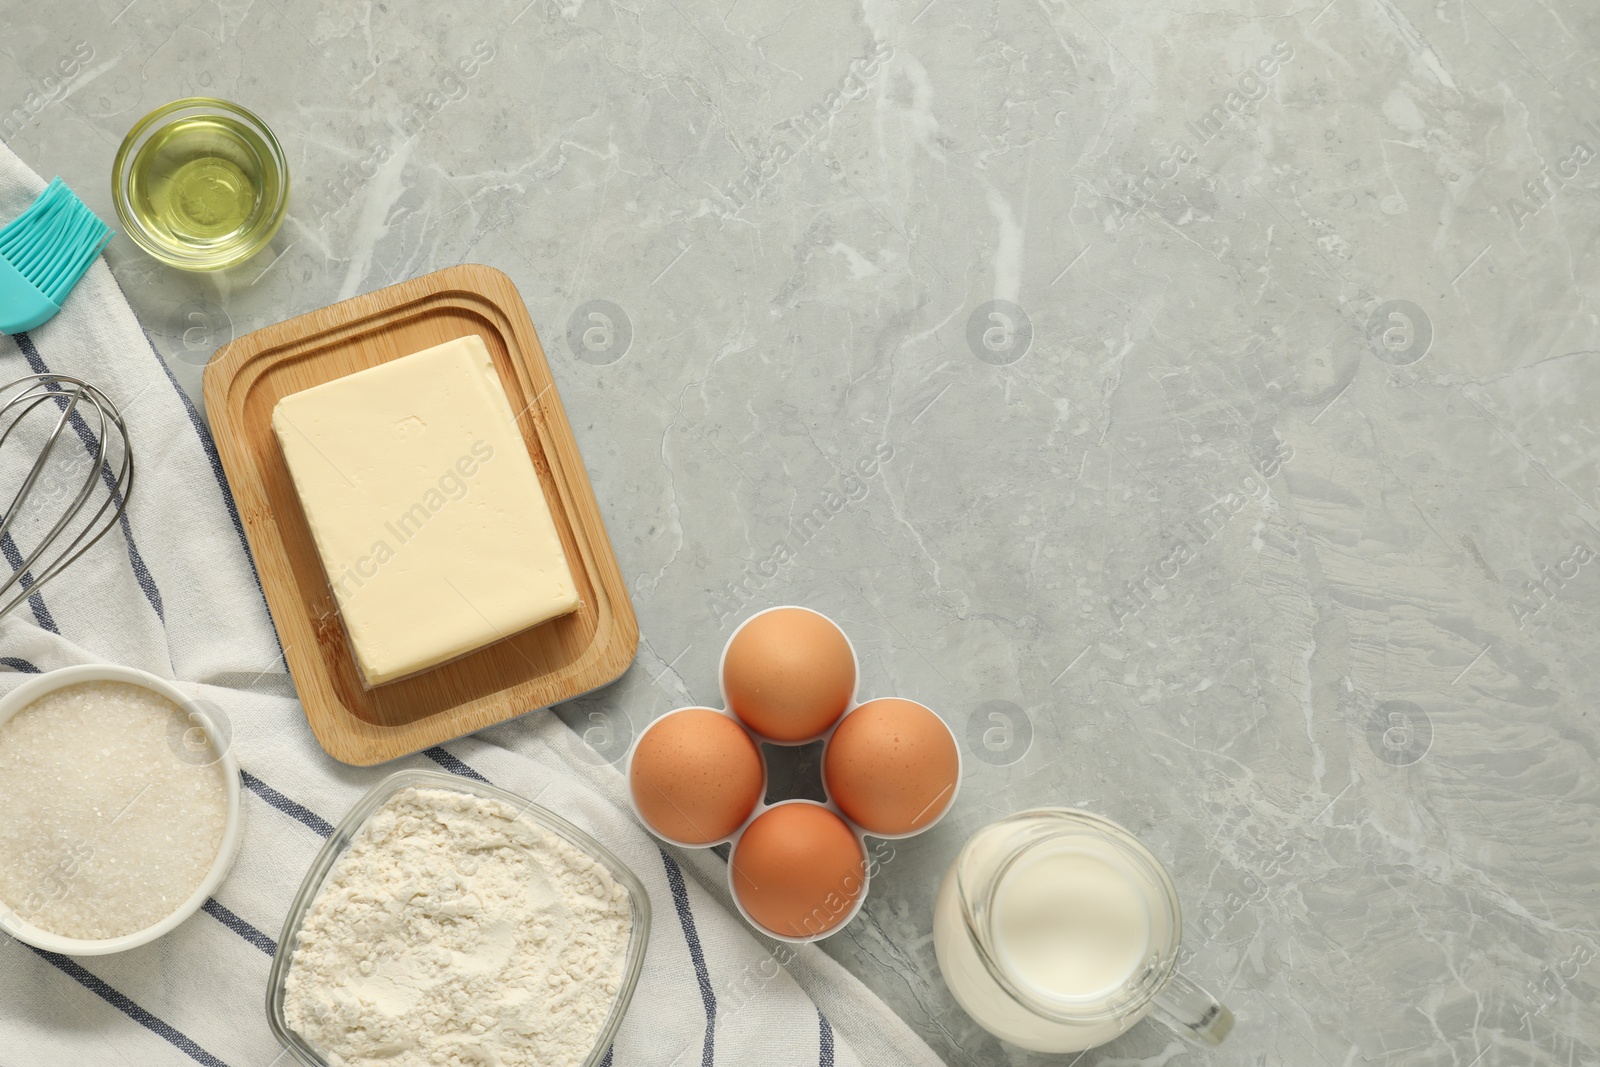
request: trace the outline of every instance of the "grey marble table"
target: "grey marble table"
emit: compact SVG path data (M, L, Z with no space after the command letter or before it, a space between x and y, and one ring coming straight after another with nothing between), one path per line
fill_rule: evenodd
M208 354L232 335L463 260L499 266L519 284L544 341L636 603L644 635L637 664L612 688L560 711L612 757L656 714L715 697L717 651L739 617L769 603L804 602L838 617L862 651L865 692L916 697L944 713L968 746L961 803L934 832L896 847L861 918L825 947L893 1005L950 1064L1046 1063L989 1038L956 1007L938 977L929 930L934 883L967 834L1003 812L1045 803L1085 806L1124 822L1171 863L1188 912L1187 966L1239 1014L1231 1043L1205 1054L1146 1024L1081 1063L1576 1065L1600 1060L1600 658L1594 650L1600 595L1600 10L1585 0L1258 0L1242 3L967 0L375 3L294 0L0 1L0 136L44 176L59 173L108 219L111 155L139 115L181 95L222 95L261 113L285 143L295 180L291 216L268 252L226 275L181 275L117 240L107 256L154 342L192 393ZM818 789L815 753L798 753L778 782L793 793Z

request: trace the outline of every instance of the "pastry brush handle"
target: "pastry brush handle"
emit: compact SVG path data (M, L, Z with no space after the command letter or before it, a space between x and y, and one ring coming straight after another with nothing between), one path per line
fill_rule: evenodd
M14 334L33 329L49 319L60 310L59 306L50 300L4 256L0 256L0 333Z

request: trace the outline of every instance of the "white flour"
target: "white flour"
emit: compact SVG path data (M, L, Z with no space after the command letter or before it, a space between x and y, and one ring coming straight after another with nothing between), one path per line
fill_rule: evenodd
M307 915L285 984L285 1014L289 1025L337 1067L500 1067L580 1065L589 1054L619 988L632 919L627 892L605 867L571 844L525 819L509 804L444 789L409 788L390 798L339 860Z

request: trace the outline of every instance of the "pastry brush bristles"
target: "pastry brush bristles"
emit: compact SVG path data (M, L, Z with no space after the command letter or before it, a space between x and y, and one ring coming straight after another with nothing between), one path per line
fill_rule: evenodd
M111 237L111 230L57 177L22 214L0 230L0 255L54 304L60 304Z

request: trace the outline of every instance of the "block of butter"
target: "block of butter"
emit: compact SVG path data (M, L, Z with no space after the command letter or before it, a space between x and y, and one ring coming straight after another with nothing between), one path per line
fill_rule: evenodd
M369 687L396 680L451 660L578 607L578 595L545 497L503 386L481 337L469 335L285 397L274 408L272 421L365 684Z

